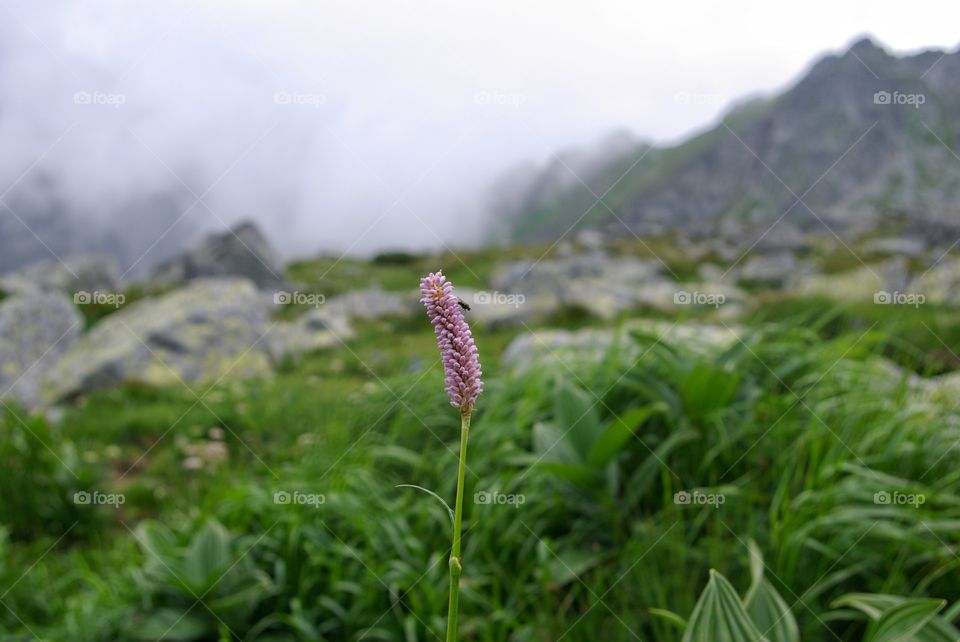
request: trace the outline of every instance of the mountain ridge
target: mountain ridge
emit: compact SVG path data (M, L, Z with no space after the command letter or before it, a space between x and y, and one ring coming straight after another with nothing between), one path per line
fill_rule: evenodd
M874 227L891 218L908 218L915 227L960 226L960 158L956 157L960 135L950 124L960 119L960 92L949 80L960 76L960 52L928 49L907 55L893 55L871 38L859 38L842 53L820 56L794 83L776 95L738 103L715 124L675 145L665 147L636 145L626 157L594 158L595 171L579 176L574 187L523 201L525 207L495 211L494 216L512 241L543 242L578 227L599 229L610 235L646 235L679 228L708 234L722 224L768 224L786 215L799 226Z

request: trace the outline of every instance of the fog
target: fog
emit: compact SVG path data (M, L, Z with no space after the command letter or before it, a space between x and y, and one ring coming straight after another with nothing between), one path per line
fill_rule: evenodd
M0 0L0 229L7 267L27 256L47 257L92 248L116 252L124 269L135 274L203 232L254 218L286 256L328 252L362 254L388 248L429 248L475 244L492 235L484 219L492 185L519 163L547 164L559 150L593 143L613 131L628 131L638 140L669 143L715 120L730 103L752 93L777 91L799 75L820 53L838 50L865 32L897 51L955 46L960 5L914 2L908 11L926 19L904 20L902 4L810 2L799 11L757 2L645 4L627 1L602 3L504 2L317 2Z

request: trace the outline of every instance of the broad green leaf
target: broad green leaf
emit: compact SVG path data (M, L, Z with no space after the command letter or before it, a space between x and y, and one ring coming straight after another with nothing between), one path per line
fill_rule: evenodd
M745 607L753 622L761 633L772 642L799 642L800 638L798 626L790 608L769 581L761 579L760 583L751 588L744 601Z
M841 597L830 605L835 608L847 607L855 609L863 613L873 622L872 626L878 626L881 619L888 613L911 602L916 602L917 600L900 596L880 594L853 593ZM909 639L913 642L957 642L960 638L960 630L951 623L947 613L947 617L935 615L916 633Z
M945 605L945 601L933 599L911 599L889 609L876 621L871 623L865 636L865 642L901 642L917 640L916 636Z
M798 625L789 607L770 582L764 578L764 566L762 554L756 542L751 539L748 545L749 551L752 583L744 599L745 608L759 631L772 642L800 642L800 637Z
M599 438L595 441L589 451L587 461L589 465L599 468L606 466L613 457L621 451L634 435L634 431L642 425L651 415L665 410L665 405L657 404L631 410L620 417L614 419Z
M568 434L558 426L552 423L538 422L533 426L533 447L539 461L550 461L572 463L582 463L582 459L570 440Z
M686 414L692 418L701 421L717 410L727 407L731 402L740 382L739 375L708 363L700 363L695 366L683 377L680 387L680 394Z
M771 642L757 630L735 590L721 574L711 569L709 582L699 599L690 618L682 642Z
M584 461L594 442L601 435L602 428L599 420L597 408L598 402L596 398L579 388L561 379L555 388L554 411L557 426L569 441L578 455L580 461Z
M831 603L831 607L835 608L848 607L858 610L865 614L872 620L877 620L882 616L884 612L903 603L906 598L894 595L859 593L851 593L841 597Z
M194 591L201 593L209 588L234 561L231 557L231 538L222 525L214 521L208 521L193 538L186 552L183 571L184 575L184 580L190 584Z
M938 615L933 617L921 631L915 635L916 642L957 642L960 638L960 631L942 616Z

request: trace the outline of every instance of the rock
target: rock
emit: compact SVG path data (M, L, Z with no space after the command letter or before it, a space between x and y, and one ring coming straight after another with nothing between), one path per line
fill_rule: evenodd
M947 257L930 267L916 279L912 285L911 290L916 293L922 294L927 302L935 303L956 304L960 303L960 258Z
M731 263L740 259L744 252L735 245L731 244L724 240L718 238L706 241L705 246L709 253L721 261L725 264Z
M0 399L11 399L29 408L35 408L41 405L40 389L41 379L55 364L57 360L78 338L83 328L83 319L64 294L34 290L15 295L0 302Z
M773 287L781 287L790 278L794 277L798 269L798 262L793 252L781 252L776 254L762 255L750 255L739 269L739 278L741 282L755 283Z
M245 277L263 289L279 288L282 284L284 271L275 253L264 236L253 223L245 222L225 233L208 236L189 251L159 266L154 273L155 280L168 284L180 284L197 278L220 277Z
M456 288L456 294L472 308L464 313L469 323L483 325L489 328L497 328L514 326L532 323L546 318L557 311L559 307L558 301L543 297L527 300L526 295L473 290L465 288Z
M566 258L516 261L500 269L491 281L495 292L485 293L490 301L512 295L523 295L523 305L530 304L537 310L555 310L565 306L578 306L601 318L611 319L621 312L643 303L642 288L664 280L659 274L660 264L632 257L608 257L598 252Z
M923 240L917 238L905 237L886 237L872 240L864 244L863 251L868 254L878 254L904 256L910 258L916 258L922 256L926 251L926 245Z
M47 260L33 264L21 270L0 278L0 289L10 292L22 292L32 289L71 294L100 292L105 293L117 293L121 288L121 276L119 267L112 256L101 254L85 254L68 257L62 262L58 260Z
M713 263L701 263L697 270L699 278L703 281L717 283L724 280L733 281L734 277L733 271L728 271L727 267L722 267Z
M792 291L803 296L819 296L843 302L856 301L862 302L872 300L873 294L883 289L883 280L877 271L862 267L847 271L826 275L814 275L797 281Z
M46 401L60 401L88 391L107 388L130 381L161 385L213 380L229 372L233 376L245 376L268 372L270 363L268 342L265 335L268 331L267 311L252 283L244 279L203 279L157 298L139 301L101 320L90 332L71 347L44 377L42 395Z
M960 372L951 372L927 379L915 377L913 381L912 391L915 399L955 410L960 404Z
M792 290L802 295L811 296L821 296L842 302L857 301L872 301L885 304L884 295L903 294L912 288L910 284L911 277L904 259L900 258L877 264L867 265L838 273L817 275L803 275L795 280Z
M521 334L508 345L502 356L503 363L512 366L534 365L541 367L544 361L558 361L571 364L582 360L595 361L602 357L615 344L620 347L621 357L626 360L638 357L643 351L628 338L627 331L638 331L654 336L667 343L679 343L705 354L729 348L737 341L741 331L739 327L696 323L673 323L655 320L633 320L624 325L623 330L587 329L574 331L556 330L539 330Z
M393 316L408 316L418 309L420 294L413 290L409 296L384 291L375 287L374 289L352 291L332 298L324 303L322 307L336 309L346 317L368 321Z
M328 308L324 306L308 312L291 322L281 322L276 324L266 340L271 358L277 362L309 352L338 346L354 336L344 309Z
M764 228L756 233L752 232L740 238L750 242L742 250L761 253L766 252L795 252L809 247L809 242L806 235L797 227L785 221L782 221L768 228Z
M581 247L589 251L602 251L606 245L606 240L602 232L598 230L588 228L580 230L575 234L575 243Z

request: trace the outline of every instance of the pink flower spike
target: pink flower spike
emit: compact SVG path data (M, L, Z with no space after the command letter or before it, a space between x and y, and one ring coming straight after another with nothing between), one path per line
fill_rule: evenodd
M453 286L440 271L422 278L420 284L423 304L434 327L444 369L446 391L451 401L451 405L460 409L461 414L470 414L477 398L482 390L481 369L476 346L470 329L465 319L457 298L453 293Z

